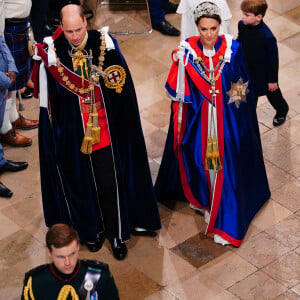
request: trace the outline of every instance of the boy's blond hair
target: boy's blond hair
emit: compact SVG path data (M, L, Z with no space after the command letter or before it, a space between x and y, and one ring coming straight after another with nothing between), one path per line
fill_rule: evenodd
M264 0L243 0L240 7L242 11L248 13L252 13L256 16L260 14L263 18L264 17L268 6L267 2Z

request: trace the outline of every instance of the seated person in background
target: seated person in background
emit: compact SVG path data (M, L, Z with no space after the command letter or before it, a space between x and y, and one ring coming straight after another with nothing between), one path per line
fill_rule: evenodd
M25 274L24 286L21 299L51 300L62 299L89 299L114 300L119 299L118 292L113 278L110 273L108 265L94 260L82 260L78 259L79 245L79 238L76 231L71 227L65 224L54 224L48 231L46 235L46 240L47 252L53 263L39 266L31 270Z
M6 103L7 93L8 95L8 89L14 82L18 71L15 65L14 60L4 40L3 36L0 35L0 128L3 122ZM19 171L27 168L28 164L27 162L15 162L5 159L2 144L0 144L0 174L6 171ZM13 192L0 182L0 197L4 197L9 198L13 195Z
M29 26L29 17L31 6L31 0L21 0L19 1L4 1L5 26L4 35L6 43L11 52L18 70L18 73L14 82L9 88L9 92L11 92L8 96L6 104L3 123L0 129L1 139L2 142L11 146L18 147L24 147L32 145L32 139L22 135L14 129L30 130L38 127L38 121L25 118L16 109L16 92L25 88L29 81L31 73L31 58L29 54L27 41L26 37Z

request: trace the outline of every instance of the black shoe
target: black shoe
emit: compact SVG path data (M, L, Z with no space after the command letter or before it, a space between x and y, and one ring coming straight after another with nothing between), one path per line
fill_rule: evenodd
M126 256L128 251L125 243L122 243L120 239L118 238L114 238L113 240L109 240L110 242L113 254L114 257L119 260L123 260Z
M171 36L179 36L181 32L174 27L167 21L163 21L157 24L153 24L152 28L162 33L163 34Z
M0 197L11 198L13 194L13 192L9 189L2 183L0 181Z
M85 242L84 244L86 245L90 252L95 252L99 251L102 247L105 240L105 235L103 234L101 234L97 241L93 243L89 242Z
M26 86L26 88L24 92L22 93L21 94L22 99L28 99L32 97L33 95L33 89Z
M28 167L28 163L26 162L16 162L9 160L8 159L4 165L0 167L0 173L4 172L5 171L16 172L27 168Z
M155 231L141 230L132 229L131 232L132 235L137 236L143 236L154 237L158 234Z
M26 89L29 93L33 93L34 91L34 89L30 87L26 86Z
M286 120L286 118L288 111L285 113L279 113L277 112L273 119L273 126L279 126L283 124Z
M176 13L178 6L178 4L175 4L171 2L168 2L168 4L165 9L165 13L168 14L172 13Z

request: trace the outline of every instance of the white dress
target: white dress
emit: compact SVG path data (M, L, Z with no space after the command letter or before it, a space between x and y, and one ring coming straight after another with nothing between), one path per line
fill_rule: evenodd
M194 9L199 3L205 2L208 0L181 0L177 9L177 13L182 15L181 24L181 40L185 40L187 38L191 36L195 36L199 35L197 27L194 21L193 13ZM227 3L226 0L209 0L216 4L219 8L221 12L221 17L222 21L220 29L220 34L226 33L230 34L230 20L232 16L231 12Z

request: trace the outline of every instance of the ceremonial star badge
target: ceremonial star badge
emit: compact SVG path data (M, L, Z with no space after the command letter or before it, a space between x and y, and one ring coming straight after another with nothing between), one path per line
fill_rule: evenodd
M243 81L241 77L236 83L231 82L231 89L226 93L230 96L228 104L235 103L235 104L238 109L241 102L246 102L246 96L249 92L249 90L247 89L249 82L250 81L243 83Z

